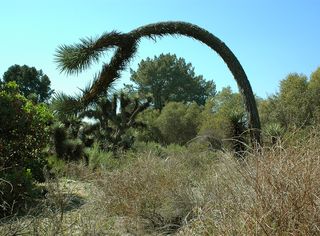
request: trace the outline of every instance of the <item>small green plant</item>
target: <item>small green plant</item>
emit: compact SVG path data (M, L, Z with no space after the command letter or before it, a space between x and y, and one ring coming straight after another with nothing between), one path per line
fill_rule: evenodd
M271 144L274 145L279 144L281 142L281 138L283 137L285 130L280 124L276 123L271 123L266 126L265 131L266 135L271 138Z
M95 143L92 148L91 148L87 151L89 158L89 166L90 168L95 170L97 169L108 170L112 170L118 167L119 165L119 160L113 157L113 153L111 152L107 152L103 150L100 149L100 145L99 143Z
M0 187L0 218L6 216L11 215L18 212L19 214L26 213L30 207L35 203L36 198L40 197L40 189L36 187L34 183L34 179L30 169L19 168L17 169L12 169L1 174Z
M243 158L245 154L247 146L247 142L246 135L247 125L244 113L240 112L231 112L227 118L228 120L228 129L227 133L230 139L231 146L234 153L237 158Z
M85 152L84 151L84 145L80 139L76 138L73 138L77 135L73 135L75 131L69 127L70 132L66 132L68 130L65 125L59 122L53 126L53 136L54 146L55 152L58 158L68 161L74 161L81 160L81 159L85 161L85 163L88 163L88 158Z

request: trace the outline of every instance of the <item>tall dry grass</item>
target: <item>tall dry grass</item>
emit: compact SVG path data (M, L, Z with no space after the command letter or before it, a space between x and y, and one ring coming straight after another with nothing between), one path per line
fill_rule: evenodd
M222 194L223 198L213 196L206 206L198 210L198 215L188 224L180 230L180 235L320 235L320 181L319 177L320 171L320 140L318 132L313 132L303 141L284 149L280 144L272 148L265 148L259 153L250 156L244 163L236 164L229 158L222 159L217 175L216 182L208 175L207 184L207 190L211 188L211 194Z
M4 224L0 227L2 232L10 233L10 229L21 229L21 233L35 232L39 235L163 235L171 234L180 235L320 235L320 142L319 133L315 130L309 137L295 143L290 142L290 146L285 148L280 142L275 147L263 148L259 153L251 154L243 161L238 161L228 153L197 152L181 149L159 156L150 152L140 153L128 163L120 168L83 175L79 166L74 176L83 176L73 184L83 186L90 186L82 197L83 203L71 209L66 209L79 195L79 190L71 190L70 185L50 187L45 210L39 215ZM84 176L88 176L87 181Z

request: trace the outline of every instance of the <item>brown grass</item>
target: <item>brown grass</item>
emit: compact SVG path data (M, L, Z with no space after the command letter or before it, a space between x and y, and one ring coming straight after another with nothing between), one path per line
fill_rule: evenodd
M11 229L21 229L19 233L30 233L35 232L41 235L160 235L168 234L187 235L320 235L320 138L316 131L308 139L286 148L280 145L272 148L264 148L260 153L252 154L244 161L238 162L231 155L224 153L189 152L188 150L174 153L165 157L159 157L150 153L142 153L121 168L89 175L88 170L84 170L85 175L81 175L81 166L77 167L76 176L81 176L81 181L65 181L69 184L50 185L47 203L48 208L39 215L4 223L0 227L1 232L7 232L9 236ZM66 209L77 197L83 199L83 204L70 209Z
M318 235L320 234L320 156L319 137L316 135L310 135L311 137L306 141L297 145L284 149L280 146L268 149L263 149L261 154L257 154L252 156L244 163L240 165L230 163L226 158L220 163L224 166L218 170L220 181L225 190L215 186L217 182L211 184L212 192L219 194L223 193L224 198L215 198L216 202L208 205L204 208L200 209L197 217L180 231L182 235L190 235L194 234L207 235ZM233 187L237 184L237 188Z

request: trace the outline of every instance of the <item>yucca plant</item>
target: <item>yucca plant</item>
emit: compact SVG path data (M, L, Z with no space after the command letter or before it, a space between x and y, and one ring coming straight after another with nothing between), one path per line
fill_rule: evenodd
M283 135L285 131L285 130L280 124L276 123L271 123L266 126L265 131L266 135L271 138L271 144L274 145L278 144L280 142Z
M228 132L227 130L228 135L231 139L231 145L236 157L239 158L243 158L245 155L247 144L246 135L247 125L245 117L245 114L241 112L233 112L229 114L228 119L229 126L228 127Z
M175 36L180 35L186 36L197 40L205 44L220 55L227 65L234 77L238 85L240 92L244 98L252 142L254 144L261 143L260 134L260 121L255 99L250 84L244 71L239 61L229 48L218 38L206 30L195 25L183 22L161 22L140 27L128 33L111 32L107 33L96 39L89 39L91 38L82 39L80 43L71 46L63 45L58 48L56 56L56 60L61 70L70 74L80 72L90 67L91 64L98 61L103 52L113 48L118 48L109 63L103 65L102 70L95 79L91 87L84 91L83 95L78 101L77 105L72 107L82 107L86 106L96 99L99 95L107 90L113 82L119 78L121 70L125 68L127 64L137 51L137 47L142 37L146 37L154 40L158 37L162 37L166 35L171 35Z
M118 94L114 94L111 99L105 97L101 97L88 109L80 114L80 117L85 117L92 118L99 121L96 127L96 132L95 133L98 140L101 144L102 149L110 151L115 151L118 149L127 149L132 146L133 141L133 137L126 134L129 129L133 127L139 127L143 126L143 123L136 121L137 115L148 107L151 101L141 102L137 99L132 99L123 93ZM119 104L121 106L118 108Z
M53 127L53 135L54 149L56 154L58 158L63 159L68 161L72 161L83 160L88 164L88 158L84 151L84 147L85 147L82 141L78 138L74 137L74 130L70 129L68 130L65 124L58 122Z

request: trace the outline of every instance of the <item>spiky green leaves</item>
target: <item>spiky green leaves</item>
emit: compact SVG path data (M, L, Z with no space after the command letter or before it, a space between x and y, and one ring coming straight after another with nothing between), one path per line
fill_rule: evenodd
M53 99L51 107L54 112L63 120L63 117L76 114L81 110L82 110L83 107L81 103L79 98L67 95L63 93L57 93Z
M86 69L90 67L92 63L98 62L100 57L102 53L102 49L95 49L94 46L95 41L89 37L85 39L80 39L81 43L76 44L72 45L63 45L59 46L56 52L56 61L58 64L59 69L60 67L61 72L65 72L68 74L72 74L81 72Z
M96 39L90 38L86 38L80 39L80 43L72 45L63 45L59 46L57 50L55 55L56 59L55 60L58 64L58 66L62 72L66 72L68 74L72 74L81 72L84 70L89 68L93 63L98 63L99 59L104 51L120 45L123 41L120 33L113 31L112 32L104 34L100 37Z

